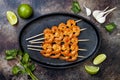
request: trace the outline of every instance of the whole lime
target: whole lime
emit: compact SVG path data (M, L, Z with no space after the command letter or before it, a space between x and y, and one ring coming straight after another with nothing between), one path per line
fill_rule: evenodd
M33 11L32 7L28 4L20 4L17 11L19 16L20 16L20 17L25 19L30 17L33 13Z

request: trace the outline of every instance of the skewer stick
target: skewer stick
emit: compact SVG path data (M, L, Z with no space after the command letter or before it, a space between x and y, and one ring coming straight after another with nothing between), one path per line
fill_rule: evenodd
M84 28L80 29L80 31L83 31L87 29L88 28Z
M81 49L83 48L77 50L81 51L87 51L87 49Z
M40 38L38 39L31 40L28 42L33 42L41 40L44 40L46 38Z
M26 39L27 40L29 40L35 38L44 34L45 33L41 33L39 34Z
M40 44L45 42L40 41L42 42L34 42L32 41L29 43L34 44Z
M85 56L77 56L80 58L85 58Z
M39 49L31 48L27 48L27 49L37 51L42 51Z
M26 39L27 41L31 39L35 38L44 34L45 33L41 33L39 34ZM83 31L87 29L88 28L82 28L84 29L80 29L80 31ZM43 40L43 38L41 39L37 39L39 40ZM80 21L80 20L79 19L79 21Z
M27 45L27 47L38 48L42 48L42 46L31 45ZM77 50L81 51L87 51L87 49L81 49L83 48Z
M44 40L46 38L40 38L38 39L30 40L29 42L39 41L40 40ZM80 29L80 31L83 31L87 29L88 28L82 28L84 29ZM32 37L38 36L36 35ZM28 39L27 38L27 40L28 40Z
M31 47L38 48L42 48L42 46L31 45L27 45L27 47Z
M27 49L35 51L42 51L40 49L28 48ZM85 56L77 56L80 58L85 58Z
M89 39L79 39L78 41L82 42L83 41L89 41Z
M38 44L45 43L43 41L39 41L35 42L36 41L30 41L31 44ZM89 41L89 39L79 39L78 41L80 42Z
M83 20L80 20L82 19L74 21L77 23Z

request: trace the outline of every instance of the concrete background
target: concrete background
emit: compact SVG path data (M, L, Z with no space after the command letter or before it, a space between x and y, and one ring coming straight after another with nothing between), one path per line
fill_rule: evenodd
M50 69L44 68L36 64L37 69L36 70L34 73L40 80L120 80L120 36L120 0L78 0L78 1L80 4L82 11L77 15L81 15L85 17L95 23L99 29L102 37L102 42L99 51L94 55L80 64L81 65L72 68L59 70ZM19 49L18 40L18 35L20 30L26 23L35 18L39 16L47 13L60 12L65 12L74 13L70 10L71 6L72 0L0 0L0 76L0 80L4 80L3 77L4 76L6 80L30 80L30 78L29 77L25 75L21 75L16 77L11 74L11 68L15 63L15 61L8 61L8 62L4 59L5 55L5 50L10 49L15 49L13 48ZM83 8L83 4L85 1L87 5L92 11L98 9L102 10L105 9L108 5L111 9L112 8L116 6L117 8L113 13L108 16L106 21L104 24L100 24L94 20L93 16L87 17L85 13L85 9ZM84 65L92 65L92 61L94 58L96 56L101 53L105 53L107 56L107 57L106 61L101 64L100 67L100 72L97 74L93 76L90 75L86 73L84 69ZM20 3L25 3L29 4L33 7L34 13L33 17L27 20L23 19L20 18L17 13L17 8ZM10 25L6 18L6 11L8 11L9 10L14 11L17 15L19 20L18 24L15 26L14 27ZM108 33L105 29L104 26L110 22L114 22L117 26L117 27L112 33Z

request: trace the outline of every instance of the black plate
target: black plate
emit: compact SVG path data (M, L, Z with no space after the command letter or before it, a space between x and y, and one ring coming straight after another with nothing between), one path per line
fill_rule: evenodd
M88 20L84 18L81 16L76 15L68 13L52 13L50 14L44 15L37 18L26 24L21 31L19 37L19 41L20 47L23 51L28 52L32 60L33 60L39 64L45 67L54 68L58 68L56 69L63 68L67 68L75 65L81 62L89 57L97 51L100 45L100 40L101 42L99 32L96 26ZM62 22L67 23L66 22L68 19L72 19L77 20L82 19L82 21L76 24L82 28L86 28L88 29L82 32L81 33L79 37L79 39L84 39L86 38L91 40L87 42L79 42L79 47L87 49L89 51L79 51L79 55L82 55L86 57L82 59L80 58L79 57L76 61L72 62L67 62L62 60L56 59L47 58L43 56L38 52L36 51L32 51L27 49L27 44L30 44L25 39L38 34L43 32L44 29L48 27L52 27L53 25L57 25L61 23ZM42 35L41 37L43 37Z

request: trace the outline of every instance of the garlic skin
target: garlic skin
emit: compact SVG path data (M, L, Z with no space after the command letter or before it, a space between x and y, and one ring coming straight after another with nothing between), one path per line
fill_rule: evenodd
M83 7L85 8L87 16L90 16L92 12L90 8L89 10L88 6L87 8L84 2Z
M92 12L91 11L90 9L86 7L86 12L87 16L90 16Z

